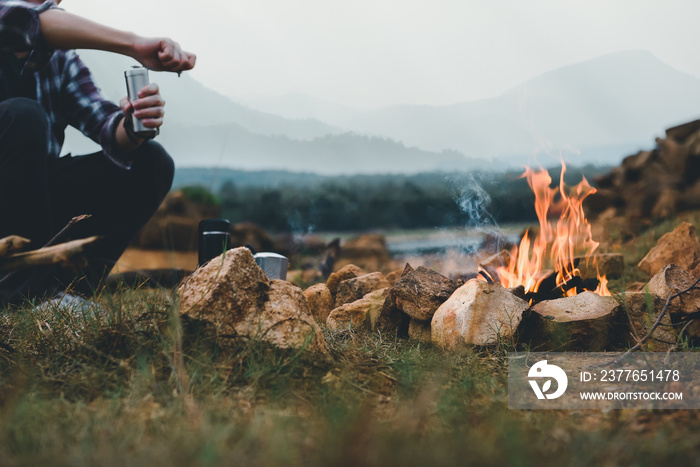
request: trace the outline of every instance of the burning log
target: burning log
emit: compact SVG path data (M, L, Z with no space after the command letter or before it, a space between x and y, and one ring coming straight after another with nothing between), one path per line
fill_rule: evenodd
M564 282L557 285L557 278L562 274L558 272L550 272L540 283L538 290L525 293L523 298L533 303L538 303L547 300L554 300L566 297L571 290L575 290L577 295L586 291L595 291L599 285L598 279L583 279L579 276L574 276Z

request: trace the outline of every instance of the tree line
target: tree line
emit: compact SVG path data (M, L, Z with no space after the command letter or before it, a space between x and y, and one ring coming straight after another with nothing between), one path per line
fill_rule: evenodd
M274 187L252 184L240 185L231 180L224 181L209 201L219 203L222 216L233 222L251 221L272 232L345 231L361 231L373 229L409 229L462 226L478 226L498 223L535 221L534 196L520 172L495 173L491 172L471 173L428 173L412 175L369 175L297 178L294 183L278 184ZM578 183L584 174L590 182L597 174L608 172L603 168L588 166L580 169L569 169L565 177L568 184ZM549 171L554 181L559 179L559 168Z

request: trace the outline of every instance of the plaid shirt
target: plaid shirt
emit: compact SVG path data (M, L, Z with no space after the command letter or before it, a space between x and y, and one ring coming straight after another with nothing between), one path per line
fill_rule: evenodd
M48 144L48 156L55 158L59 156L65 137L65 130L68 125L75 127L102 147L105 154L118 165L124 168L130 168L129 154L118 147L114 137L117 126L123 117L123 112L116 104L104 98L94 83L90 71L74 50L52 51L45 42L42 35L39 20L39 14L57 6L51 1L46 1L40 5L18 0L0 0L0 49L4 52L30 52L22 72L23 79L34 79L36 91L35 97L46 113L49 125Z

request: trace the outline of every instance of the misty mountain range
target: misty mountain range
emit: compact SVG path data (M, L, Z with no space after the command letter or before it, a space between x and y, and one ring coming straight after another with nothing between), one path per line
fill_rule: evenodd
M679 71L661 62L648 52L628 51L609 55L552 71L530 80L495 98L446 106L399 105L375 110L359 110L304 95L288 95L277 98L234 100L204 86L185 73L181 78L165 73L151 73L151 80L160 84L166 102L166 121L158 140L168 148L179 166L222 167L253 170L276 169L324 174L385 173L412 173L439 170L501 169L532 162L532 156L539 153L538 161L549 166L559 158L561 148L565 159L572 158L577 164L590 163L616 164L625 156L653 145L654 137L662 135L665 128L700 117L700 78ZM134 63L131 59L111 54L85 51L80 54L90 67L104 93L116 101L125 94L123 71ZM81 153L96 148L72 132L68 136L65 152Z

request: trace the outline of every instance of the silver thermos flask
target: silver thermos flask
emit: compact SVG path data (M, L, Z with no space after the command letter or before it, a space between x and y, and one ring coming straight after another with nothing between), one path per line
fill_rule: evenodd
M124 72L127 89L127 95L130 102L133 102L138 99L138 91L149 84L148 69L140 66L135 66ZM139 136L148 138L156 136L157 131L151 128L144 126L142 120L137 118L133 115L130 116L133 126L134 133Z

